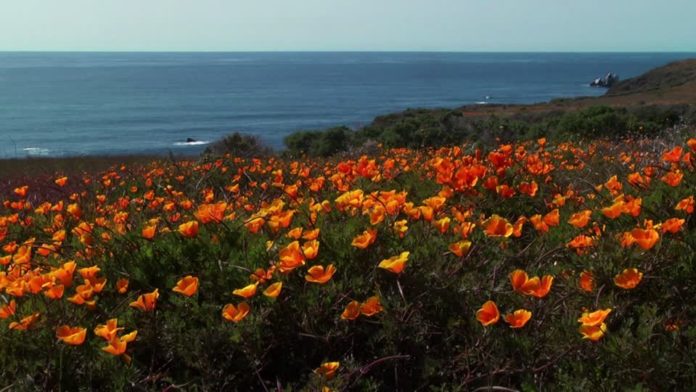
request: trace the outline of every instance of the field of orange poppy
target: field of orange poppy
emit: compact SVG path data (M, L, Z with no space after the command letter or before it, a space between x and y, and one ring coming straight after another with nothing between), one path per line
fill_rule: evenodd
M471 145L419 150L385 149L377 155L318 159L208 157L197 160L122 162L105 169L56 170L35 175L18 172L0 183L0 371L8 387L21 390L126 389L165 390L196 388L203 390L484 390L496 386L528 390L571 388L613 390L630 386L661 390L696 385L696 305L694 194L696 190L696 139L687 136L677 140L637 140L552 143L542 139L487 148Z

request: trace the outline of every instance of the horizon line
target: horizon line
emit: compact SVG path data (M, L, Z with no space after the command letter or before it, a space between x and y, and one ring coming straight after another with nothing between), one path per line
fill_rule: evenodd
M450 53L473 54L507 54L511 53L528 54L643 54L668 54L672 53L677 54L696 54L696 49L692 50L637 50L579 50L575 51L569 50L460 50L228 50L140 50L136 49L128 50L38 50L31 49L27 50L10 50L0 49L0 53Z

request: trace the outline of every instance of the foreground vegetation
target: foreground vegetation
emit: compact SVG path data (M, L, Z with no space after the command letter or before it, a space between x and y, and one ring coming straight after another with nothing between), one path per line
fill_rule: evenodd
M286 155L293 157L309 156L316 157L328 157L338 153L362 149L367 144L374 141L391 148L406 147L416 149L458 144L473 141L492 148L501 141L508 142L540 138L542 137L554 142L572 140L589 140L599 138L613 138L657 136L668 130L685 126L696 126L696 111L692 105L647 106L638 108L616 108L604 105L583 108L539 113L525 111L525 107L517 108L515 112L502 115L470 113L465 109L418 109L377 117L371 124L356 130L345 127L337 127L324 130L296 132L285 138Z
M49 176L15 177L0 198L0 265L0 375L11 389L265 390L488 390L492 387L526 390L598 390L689 389L696 385L696 304L696 282L694 204L696 139L683 135L671 139L548 143L543 139L485 149L470 145L433 149L386 149L373 155L296 161L269 156L262 158L228 156L201 160L119 164L103 172L59 172Z

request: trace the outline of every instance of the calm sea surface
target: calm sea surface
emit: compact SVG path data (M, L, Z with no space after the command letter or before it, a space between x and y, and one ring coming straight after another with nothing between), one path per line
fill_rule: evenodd
M377 115L412 108L456 107L476 103L533 103L560 97L600 95L605 91L588 87L589 81L608 72L616 72L623 78L632 77L670 61L696 56L682 53L639 54L469 53L0 53L0 157L53 156L134 153L198 153L209 142L235 130L257 135L272 146L281 149L283 137L293 131L343 125L355 127L368 123ZM186 143L187 138L195 139L198 143Z

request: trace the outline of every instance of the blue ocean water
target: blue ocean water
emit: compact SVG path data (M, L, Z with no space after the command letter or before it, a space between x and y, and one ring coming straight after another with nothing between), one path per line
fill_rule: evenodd
M625 78L637 75L657 66L695 55L679 53L374 53L0 53L0 157L52 156L136 153L198 153L209 142L235 131L258 135L269 145L280 149L283 137L294 131L341 125L356 127L370 122L375 116L409 108L455 107L477 103L532 103L563 97L600 95L605 91L588 87L588 81L612 71ZM187 138L195 139L199 143L186 143Z

